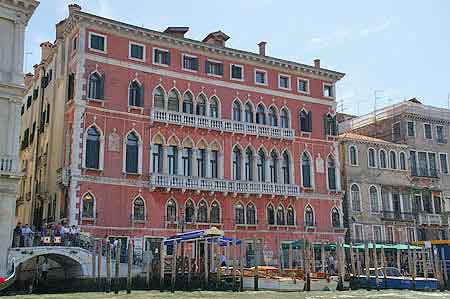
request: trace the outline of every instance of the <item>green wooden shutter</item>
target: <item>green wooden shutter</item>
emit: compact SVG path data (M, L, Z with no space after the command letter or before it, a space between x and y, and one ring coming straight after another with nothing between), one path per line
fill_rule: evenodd
M328 119L327 114L324 114L323 118L324 124L324 132L325 136L329 135L330 131L329 133L328 126Z

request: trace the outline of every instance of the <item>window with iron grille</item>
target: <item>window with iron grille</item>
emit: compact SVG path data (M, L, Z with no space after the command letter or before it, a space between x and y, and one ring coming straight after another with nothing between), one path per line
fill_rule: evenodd
M213 75L222 76L223 74L223 63L219 62L216 62L207 60L205 63L205 71L207 74L211 74Z
M198 71L199 67L199 60L198 58L193 56L183 55L183 68L188 70L197 71Z

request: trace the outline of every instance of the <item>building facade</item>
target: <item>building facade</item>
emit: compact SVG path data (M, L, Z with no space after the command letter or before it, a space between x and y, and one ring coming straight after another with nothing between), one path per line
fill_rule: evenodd
M409 193L412 208L415 215L416 235L419 240L448 239L448 218L450 181L448 159L450 148L448 141L450 121L450 110L424 105L416 99L412 99L376 111L370 114L345 121L339 125L342 132L350 132L382 139L393 143L407 145Z
M23 72L24 38L25 29L29 19L38 5L37 1L32 0L18 1L10 1L0 0L0 7L0 127L0 241L0 275L6 272L8 250L12 239L12 230L15 225L16 194L21 175L19 169L19 145L20 123L20 110L23 94Z
M136 247L147 249L155 249L163 238L178 232L217 226L227 234L246 240L247 257L252 255L255 239L267 264L276 264L282 257L285 242L306 238L316 242L327 242L343 236L340 171L335 110L335 84L344 74L322 68L318 59L310 66L266 56L264 41L260 43L258 54L226 48L227 35L220 31L211 33L200 42L185 37L188 27L169 27L162 33L84 13L78 5L69 5L70 17L56 25L57 38L43 64L45 69L36 73L24 104L32 96L29 111L24 108L22 135L24 139L43 123L42 140L38 145L23 145L23 165L27 164L25 154L35 148L39 152L33 157L47 156L45 170L39 173L40 166L34 166L32 183L24 182L21 193L23 197L30 192L31 204L23 210L23 216L33 220L36 225L63 219L98 237L133 239ZM44 91L43 102L33 101L33 94L38 84ZM50 68L52 72L52 84L48 78ZM43 108L34 111L34 104Z
M407 155L409 146L402 144L398 144L375 138L352 133L344 133L339 136L341 163L343 170L343 187L346 191L343 204L345 221L348 225L348 240L355 243L367 241L394 243L401 243L412 242L416 240L416 230L410 195L410 185Z

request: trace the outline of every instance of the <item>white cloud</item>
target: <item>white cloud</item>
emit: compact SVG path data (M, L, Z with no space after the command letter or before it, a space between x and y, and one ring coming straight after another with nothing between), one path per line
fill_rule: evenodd
M372 27L370 27L364 28L360 30L360 35L363 36L367 36L374 33L378 33L388 30L391 25L391 21L389 20L387 20L382 23L376 25Z

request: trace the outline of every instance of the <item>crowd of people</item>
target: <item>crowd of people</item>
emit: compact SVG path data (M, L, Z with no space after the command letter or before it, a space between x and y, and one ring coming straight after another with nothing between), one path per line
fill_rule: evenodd
M44 246L56 245L57 246L78 246L80 230L76 225L69 226L62 222L50 224L46 223L43 224L40 230L27 224L23 225L19 222L14 229L13 243L11 247L21 247Z

